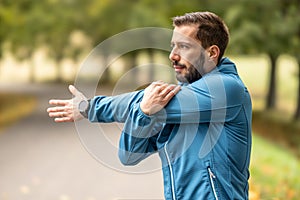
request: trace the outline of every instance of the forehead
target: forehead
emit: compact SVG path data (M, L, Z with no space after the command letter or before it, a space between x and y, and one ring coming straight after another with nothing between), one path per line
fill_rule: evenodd
M197 38L198 25L194 24L188 24L190 25L186 25L176 26L173 31L172 42L186 41L187 42L196 42L200 43L200 42Z

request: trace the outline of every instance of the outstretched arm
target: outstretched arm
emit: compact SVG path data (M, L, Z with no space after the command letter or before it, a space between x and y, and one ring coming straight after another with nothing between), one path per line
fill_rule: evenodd
M142 111L146 114L153 114L157 112L162 109L179 90L179 86L174 85L170 85L161 81L151 83L146 89L144 94L143 91L129 93L116 96L109 97L103 96L97 96L92 99L91 98L88 119L92 122L125 122L128 114L134 103L139 103L142 99L141 105ZM80 102L87 99L82 93L77 90L74 86L70 85L68 90L75 96L71 99L66 100L56 99L50 99L49 104L54 106L47 109L49 116L54 118L55 122L71 122L83 119L84 117L81 115L78 107Z

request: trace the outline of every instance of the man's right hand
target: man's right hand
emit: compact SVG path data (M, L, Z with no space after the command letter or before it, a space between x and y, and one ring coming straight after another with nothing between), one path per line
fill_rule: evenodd
M74 98L68 100L52 99L49 102L50 105L54 105L56 107L51 107L46 110L49 114L49 116L54 118L55 122L71 122L83 119L84 118L80 113L80 112L78 108L79 103L83 100L87 100L87 98L72 85L69 86L69 90L74 96Z
M181 87L178 85L164 83L163 81L156 81L151 84L145 89L143 98L140 104L140 107L143 112L148 115L151 115L156 113L165 107L172 98L179 92Z

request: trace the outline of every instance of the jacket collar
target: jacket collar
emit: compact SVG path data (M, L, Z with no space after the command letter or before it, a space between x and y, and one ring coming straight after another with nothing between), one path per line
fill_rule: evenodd
M214 71L226 74L232 74L236 75L238 74L237 71L236 66L229 58L225 57L226 58L222 58L220 62L217 66L212 72Z

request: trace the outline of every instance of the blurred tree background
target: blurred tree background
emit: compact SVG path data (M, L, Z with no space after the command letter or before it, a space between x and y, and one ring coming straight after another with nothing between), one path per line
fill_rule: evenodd
M46 65L37 65L34 61L39 51L44 53L44 61L52 64L55 75L45 81L56 82L73 81L79 64L92 49L107 38L126 30L143 27L159 27L172 28L171 17L194 11L212 11L222 17L230 28L231 35L230 44L226 54L236 58L237 64L245 58L243 63L247 63L250 67L245 71L246 83L250 88L253 96L254 106L263 97L263 105L256 110L253 117L254 131L258 134L282 144L299 159L300 155L300 127L299 123L300 115L300 0L272 0L268 1L254 0L192 0L188 1L176 0L126 0L44 0L40 1L28 0L0 0L0 57L1 61L0 74L4 72L6 57L12 57L20 63L26 62L30 67L27 82L39 82L40 74L36 72L42 68L46 68ZM254 165L253 198L273 197L277 199L296 199L299 195L300 187L299 179L295 179L290 184L286 178L269 190L265 182L266 178L261 174L256 178L255 173L259 167ZM146 55L151 62L157 54L162 54L167 56L166 52L162 52L154 49L145 49L128 53L123 58L126 62L127 70L135 66L140 55ZM289 83L281 84L279 77L283 70L294 80L292 87ZM103 82L113 82L113 76L110 71L106 70ZM257 83L257 77L263 74L268 83ZM288 64L278 69L283 57L289 60ZM292 71L284 70L291 62L297 67ZM267 64L267 70L265 74L259 60ZM288 96L293 101L281 101L282 96ZM280 87L289 92L279 95ZM63 66L67 60L69 64L69 72ZM286 190L277 186L281 184L288 185ZM280 104L293 109L282 110ZM259 84L266 85L267 89L263 90ZM150 70L149 74L153 76L154 72ZM259 86L251 88L251 84ZM263 91L263 95L256 91ZM105 58L102 63L105 67ZM67 73L72 74L66 78ZM243 66L238 66L240 71ZM293 106L289 105L293 102Z

